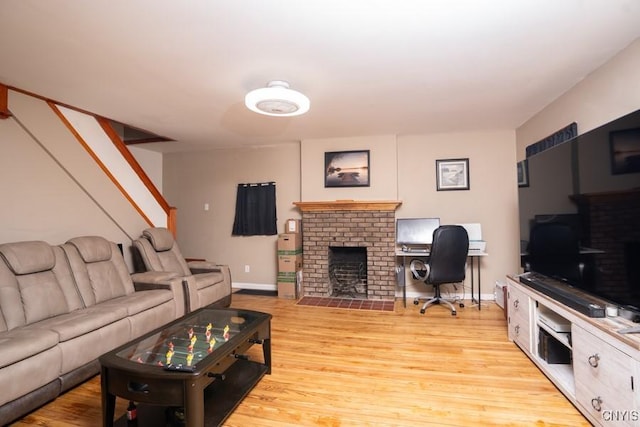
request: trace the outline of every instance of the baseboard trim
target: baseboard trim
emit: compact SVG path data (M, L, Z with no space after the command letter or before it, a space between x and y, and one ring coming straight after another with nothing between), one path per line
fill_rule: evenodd
M232 289L249 289L253 290L276 291L277 289L277 285L273 284L253 283L245 282L232 282ZM428 297L432 295L432 293L426 292L413 292L409 291L406 296L408 301L418 297ZM481 294L481 302L495 302L495 294L492 293L488 294ZM464 296L466 300L470 300L471 298L470 292L465 291ZM398 298L402 298L402 291L397 291L395 296ZM477 293L473 295L477 298ZM460 295L460 292L455 294Z
M232 289L247 289L256 290L273 291L277 291L277 286L274 284L247 283L245 282L232 282Z

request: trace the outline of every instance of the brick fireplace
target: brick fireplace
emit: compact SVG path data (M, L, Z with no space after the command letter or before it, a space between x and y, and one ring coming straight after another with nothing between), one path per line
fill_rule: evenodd
M332 202L301 202L293 203L302 211L303 251L302 296L331 297L334 291L329 272L329 257L331 248L342 247L354 247L366 248L366 299L391 300L395 298L396 279L395 274L395 211L401 202L397 201L336 201Z

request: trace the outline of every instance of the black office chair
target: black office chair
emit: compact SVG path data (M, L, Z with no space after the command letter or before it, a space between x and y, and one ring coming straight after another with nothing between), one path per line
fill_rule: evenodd
M426 300L419 313L424 314L429 305L438 304L446 305L451 309L451 313L454 317L457 313L453 302L459 302L460 308L465 306L459 299L450 299L441 297L440 285L444 284L464 282L466 274L466 262L468 255L469 241L467 232L464 227L456 225L442 225L434 231L432 243L428 261L413 260L411 264L411 270L417 278L434 287L434 296ZM416 298L413 303L419 305L420 298Z

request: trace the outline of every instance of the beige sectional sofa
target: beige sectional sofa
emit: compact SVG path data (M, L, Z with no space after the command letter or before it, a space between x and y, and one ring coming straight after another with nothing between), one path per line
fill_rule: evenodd
M190 311L205 306L217 301L223 301L227 305L231 303L232 286L229 266L217 264L213 262L198 260L187 261L183 256L172 234L168 229L160 227L144 229L141 237L133 242L133 246L137 250L146 270L158 274L172 274L185 280L185 287L187 295L187 305Z
M172 273L147 273L131 276L120 251L115 244L97 236L76 237L58 247L42 241L34 241L0 244L0 385L0 425L4 425L22 416L99 372L98 356L134 338L174 320L185 312L184 278ZM230 295L225 295L220 305L229 305Z

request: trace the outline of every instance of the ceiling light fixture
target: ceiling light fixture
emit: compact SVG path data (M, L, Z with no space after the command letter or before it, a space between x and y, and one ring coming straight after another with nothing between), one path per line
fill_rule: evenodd
M302 115L308 111L310 107L310 102L308 97L297 91L290 89L287 81L274 80L268 83L267 87L254 90L248 93L245 97L245 104L250 110L263 115L286 117Z

